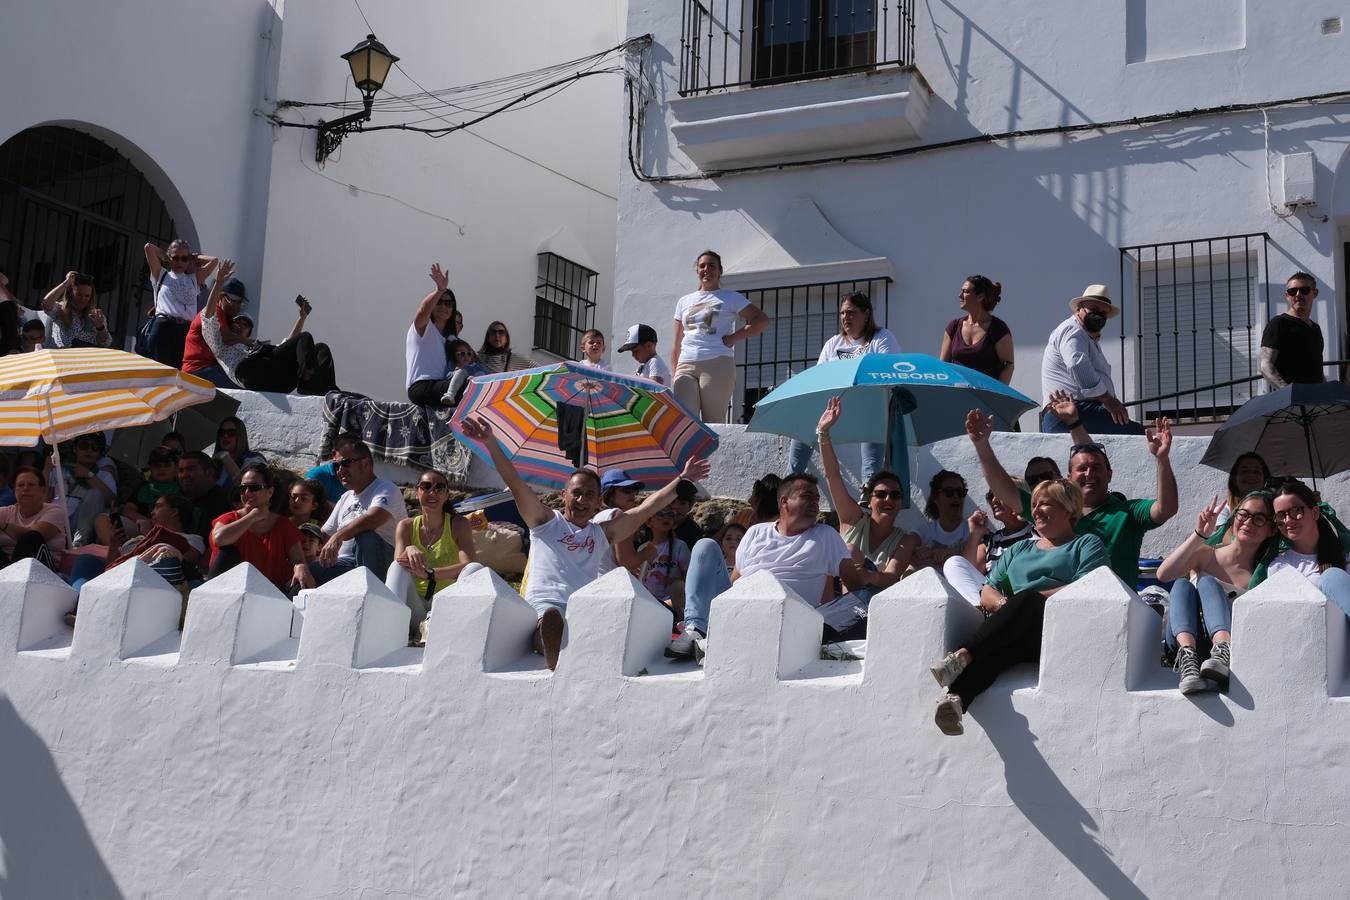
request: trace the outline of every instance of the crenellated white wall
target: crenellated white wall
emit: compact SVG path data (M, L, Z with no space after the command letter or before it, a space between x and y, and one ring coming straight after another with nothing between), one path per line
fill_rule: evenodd
M194 592L182 636L175 629L178 595L138 562L111 571L86 587L74 633L59 621L73 594L32 562L0 571L0 891L6 896L728 896L971 896L1017 888L1031 896L1152 896L1170 893L1179 877L1229 897L1334 895L1345 879L1343 810L1350 795L1339 768L1350 709L1344 697L1346 618L1297 574L1283 573L1236 604L1232 691L1184 698L1158 663L1159 622L1104 568L1055 596L1047 611L1041 667L1010 671L973 705L965 736L944 738L931 722L938 690L926 667L976 628L980 616L930 573L910 579L875 599L864 661L819 660L819 615L769 576L747 577L713 605L706 669L662 659L670 617L621 569L578 592L570 602L569 643L552 675L526 649L534 614L503 582L484 570L442 594L426 650L403 646L407 611L361 570L310 594L297 640L292 606L246 565Z

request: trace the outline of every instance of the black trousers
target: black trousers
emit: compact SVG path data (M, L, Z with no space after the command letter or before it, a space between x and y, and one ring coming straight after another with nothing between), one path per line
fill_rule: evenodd
M951 686L951 691L961 698L963 709L969 709L973 699L989 687L1000 673L1017 664L1039 661L1041 647L1046 597L1038 592L1029 590L1010 596L1004 605L984 622L965 646L971 656L971 662Z
M408 386L407 393L409 401L415 405L435 407L441 406L441 399L449 389L450 379L420 380Z
M336 387L332 354L326 344L316 344L309 332L303 332L277 346L265 345L250 353L236 368L236 374L242 387L250 390L283 393L325 394Z

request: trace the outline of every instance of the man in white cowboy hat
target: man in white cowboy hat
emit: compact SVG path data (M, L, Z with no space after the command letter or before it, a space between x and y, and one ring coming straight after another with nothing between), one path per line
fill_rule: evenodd
M1076 425L1080 424L1093 434L1144 434L1143 426L1130 420L1128 412L1116 395L1110 367L1099 345L1101 333L1109 319L1116 317L1120 311L1112 302L1106 284L1092 284L1068 303L1073 314L1056 328L1049 337L1042 361L1042 392L1047 401L1041 424L1041 432L1071 432ZM1058 391L1066 392L1076 403L1081 417L1079 423L1065 423L1050 408L1050 397Z

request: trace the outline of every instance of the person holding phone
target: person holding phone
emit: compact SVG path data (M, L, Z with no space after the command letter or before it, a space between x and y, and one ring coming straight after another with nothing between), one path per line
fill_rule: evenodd
M62 283L55 287L43 298L42 309L51 317L53 346L58 349L76 347L108 347L112 341L104 315L96 306L94 300L94 278L90 275L69 271Z

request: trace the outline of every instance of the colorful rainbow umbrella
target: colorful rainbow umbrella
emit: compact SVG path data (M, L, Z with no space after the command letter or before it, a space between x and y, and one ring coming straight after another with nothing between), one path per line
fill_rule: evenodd
M452 430L481 457L489 459L487 453L473 441L465 440L460 425L466 417L482 417L488 422L523 479L557 488L564 484L575 466L559 446L559 405L571 406L584 415L586 463L600 470L623 468L631 479L662 485L676 477L691 457L706 458L718 446L717 434L688 413L666 386L639 377L621 375L571 362L564 362L548 366L473 378L450 423Z

